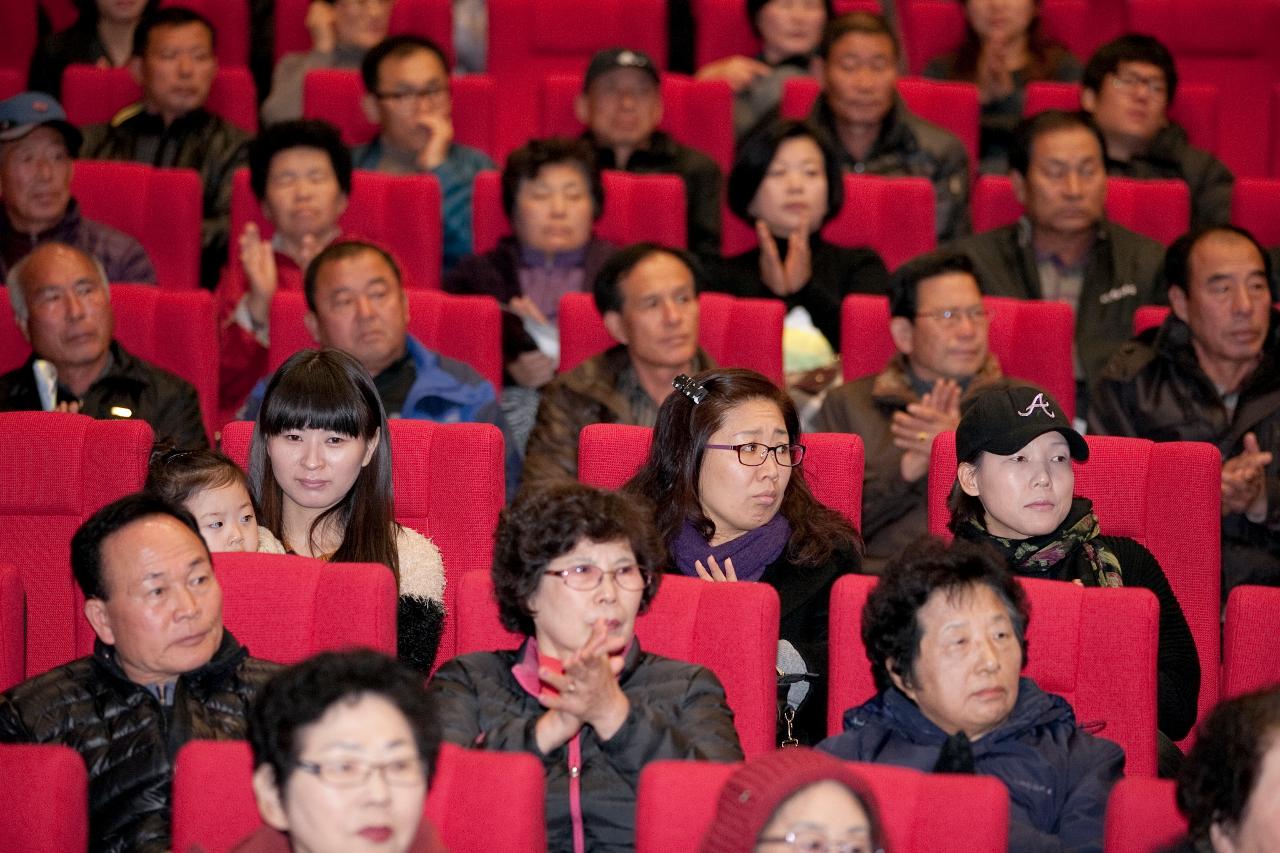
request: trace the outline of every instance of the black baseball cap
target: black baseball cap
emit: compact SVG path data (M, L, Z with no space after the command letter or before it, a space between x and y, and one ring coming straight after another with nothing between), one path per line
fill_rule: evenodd
M593 82L608 72L622 68L635 68L647 74L655 84L659 83L658 71L652 59L642 51L620 48L611 48L599 51L593 56L588 66L584 80L584 92L588 90Z
M1004 456L1013 454L1041 435L1051 431L1058 431L1067 439L1072 459L1085 462L1089 455L1089 446L1051 395L1034 385L1013 385L988 389L979 393L966 407L956 431L956 454L959 461L973 460L982 451Z

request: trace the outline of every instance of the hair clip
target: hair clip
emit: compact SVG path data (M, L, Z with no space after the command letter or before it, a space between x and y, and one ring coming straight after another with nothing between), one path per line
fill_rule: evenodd
M706 388L701 384L693 380L687 375L682 373L676 376L673 380L672 384L674 388L682 393L692 400L695 405L699 404L707 396L708 392Z

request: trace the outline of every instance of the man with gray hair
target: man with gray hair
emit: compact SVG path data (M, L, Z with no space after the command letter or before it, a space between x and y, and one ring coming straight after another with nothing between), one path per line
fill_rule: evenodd
M208 446L196 391L189 383L132 355L113 339L114 321L107 279L101 263L83 250L62 242L47 242L37 247L8 273L7 288L17 324L34 351L22 366L0 377L0 411L53 410L79 412L101 419L138 418L151 424L157 439L185 449Z

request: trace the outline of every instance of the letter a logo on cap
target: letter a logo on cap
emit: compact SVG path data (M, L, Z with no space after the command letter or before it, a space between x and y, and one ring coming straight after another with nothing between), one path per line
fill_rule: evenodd
M1041 409L1050 418L1056 418L1055 414L1050 408L1042 393L1038 393L1025 410L1018 412L1019 416L1024 417L1029 417L1037 409Z

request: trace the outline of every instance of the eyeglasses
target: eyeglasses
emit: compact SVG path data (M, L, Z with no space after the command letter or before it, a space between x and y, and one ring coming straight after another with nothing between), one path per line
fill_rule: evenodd
M380 9L391 6L394 0L337 0L338 3L352 9L363 10Z
M420 100L423 100L430 104L437 104L449 95L448 85L436 83L421 89L408 89L377 93L376 97L381 100L388 101L401 108L406 108Z
M1133 93L1145 88L1153 97L1162 98L1167 95L1168 88L1166 83L1157 77L1148 77L1130 72L1112 75L1110 79L1113 87L1121 91Z
M606 571L595 565L583 564L569 569L544 571L544 574L558 576L571 589L586 591L594 590L600 586L605 575L612 575L614 584L622 589L634 591L643 589L646 582L646 574L639 565L630 565Z
M982 305L962 309L943 309L925 312L919 312L915 315L917 319L928 318L944 325L956 325L963 319L967 319L976 325L989 322L995 311Z
M766 837L759 838L759 843L768 843L787 844L791 849L800 853L884 853L879 849L873 850L867 840L858 840L830 841L825 834L815 830L788 831L784 836Z
M336 788L355 788L367 783L375 771L379 772L388 785L404 787L425 785L425 771L422 759L416 755L378 763L354 760L335 760L323 762L297 762L298 768L315 775L323 782Z
M738 460L741 464L753 467L762 465L771 453L779 465L786 467L798 466L804 458L806 449L804 445L791 443L780 444L772 447L755 442L734 445L710 444L704 445L708 449L733 450L737 452Z

